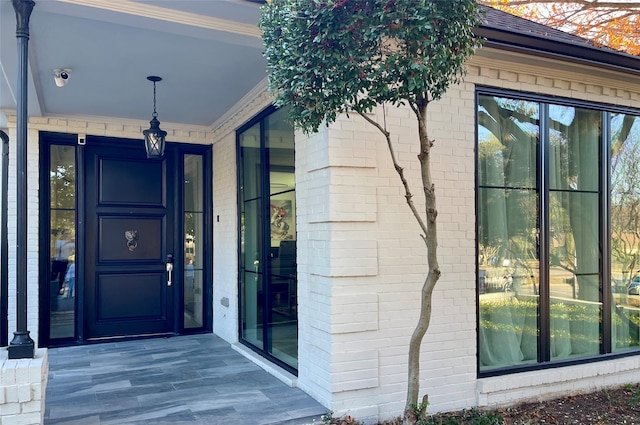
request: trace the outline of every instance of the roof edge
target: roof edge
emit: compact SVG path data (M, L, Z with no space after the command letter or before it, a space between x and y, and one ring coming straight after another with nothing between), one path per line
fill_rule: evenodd
M625 72L640 76L640 57L638 57L621 52L590 46L586 44L582 45L523 33L499 29L485 25L482 25L475 30L477 36L484 37L486 46L501 49L570 61L606 69Z

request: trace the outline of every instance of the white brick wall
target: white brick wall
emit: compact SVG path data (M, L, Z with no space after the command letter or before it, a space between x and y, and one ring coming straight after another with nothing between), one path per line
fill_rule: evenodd
M238 341L238 240L237 186L236 149L236 129L261 111L270 105L270 98L265 91L252 99L245 99L243 106L236 115L231 116L217 126L212 135L213 145L213 263L214 278L213 285L213 294L214 332L219 336L230 343L234 343ZM222 305L228 300L229 306Z
M7 350L3 348L0 352L0 425L40 425L44 422L46 385L48 380L48 354L46 349L36 349L34 359L9 360Z
M213 212L214 223L213 230L213 265L214 277L213 292L214 332L227 341L232 343L238 341L238 265L237 244L238 236L237 199L236 148L235 133L231 133L214 144L213 155L213 195L214 199Z
M301 134L296 135L297 225L299 246L300 360L299 385L338 414L348 413L358 417L385 418L400 414L405 405L407 345L419 312L419 291L427 270L424 247L416 223L404 201L402 188L391 164L383 136L353 113L308 138ZM443 274L434 293L434 309L430 328L424 340L421 361L421 392L430 394L430 412L475 406L511 403L524 399L637 380L635 360L610 361L559 369L478 380L476 364L475 234L475 99L475 84L637 107L640 85L619 74L593 71L582 66L562 64L548 60L522 61L522 57L511 53L504 55L487 49L471 60L465 83L451 88L445 98L429 106L429 136L437 141L432 153L438 205L439 259ZM399 161L405 168L419 212L424 208L419 175L417 129L411 110L387 108L387 122ZM381 117L381 107L372 116Z
M37 344L38 338L38 248L38 175L38 158L37 145L38 132L30 127L27 132L27 223L27 328L30 332L31 337ZM7 231L9 251L8 256L8 320L9 342L13 337L13 333L16 329L16 249L17 243L16 232L17 220L16 157L17 145L16 138L15 119L9 117L9 155L8 206L8 216Z

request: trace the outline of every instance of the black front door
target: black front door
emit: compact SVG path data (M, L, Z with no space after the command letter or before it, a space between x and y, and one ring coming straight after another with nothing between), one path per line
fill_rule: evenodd
M168 271L167 256L175 252L173 233L175 220L173 179L168 175L173 158L170 151L162 161L147 159L142 144L123 143L115 139L106 139L111 143L88 142L85 149L86 259L84 309L84 327L85 339L96 339L125 336L174 333L174 287L172 278L177 273Z

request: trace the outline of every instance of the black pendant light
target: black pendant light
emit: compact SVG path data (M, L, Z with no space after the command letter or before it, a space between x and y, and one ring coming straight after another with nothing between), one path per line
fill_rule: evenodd
M145 147L148 159L162 159L164 155L165 145L165 139L167 132L160 129L160 123L157 118L156 105L156 82L162 81L162 78L157 76L148 76L147 79L153 82L153 112L152 119L150 122L151 125L149 129L143 131L145 139Z

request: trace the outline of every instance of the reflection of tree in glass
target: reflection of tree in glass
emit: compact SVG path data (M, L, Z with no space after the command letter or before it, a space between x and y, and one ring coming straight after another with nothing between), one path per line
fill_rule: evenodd
M51 221L50 226L51 230L50 247L52 254L55 250L55 242L60 236L65 231L72 239L75 234L75 152L74 146L56 145L52 145L50 153L51 158L49 174L49 181L51 217Z
M479 126L478 133L479 181L481 189L481 203L479 225L479 245L483 255L480 266L485 269L492 267L496 273L514 278L514 287L524 279L529 279L538 265L538 204L536 192L537 184L537 150L539 129L538 116L538 103L521 100L482 96L480 100L478 114Z
M634 117L629 115L615 114L611 121L612 140L611 145L611 232L612 274L617 281L629 286L638 273L637 269L640 249L640 117Z
M601 113L597 111L558 105L549 105L549 201L550 263L571 272L575 277L579 290L576 296L583 300L596 301L600 300L598 282L600 257L599 252L600 243L599 230L599 204L600 182L597 170L600 162L601 122Z
M62 165L54 165L50 173L51 195L51 208L74 209L75 207L75 168L74 164L66 164Z

